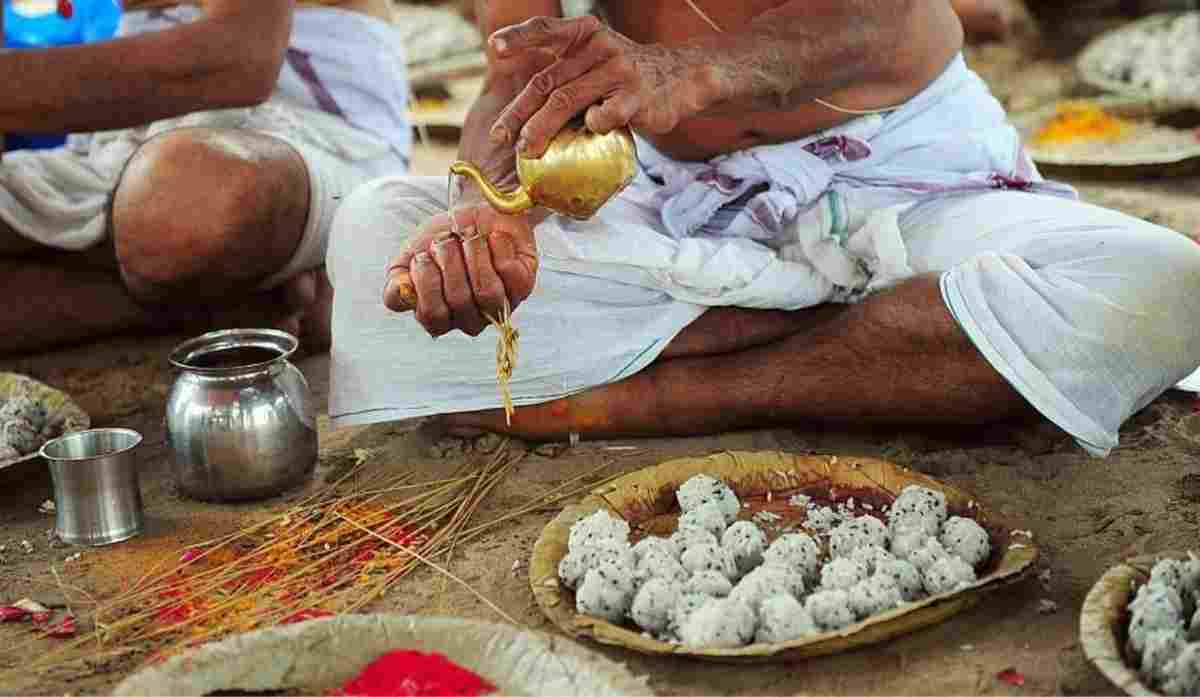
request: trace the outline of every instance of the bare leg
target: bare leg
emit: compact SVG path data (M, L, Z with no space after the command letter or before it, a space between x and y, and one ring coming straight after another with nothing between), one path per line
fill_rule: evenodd
M253 133L188 129L166 134L147 143L132 158L113 197L114 242L83 253L44 253L6 228L0 228L0 270L8 296L0 309L0 353L27 351L126 331L163 329L200 331L227 326L275 326L297 333L314 331L303 339L306 349L322 349L328 346L329 288L322 272L309 272L270 292L255 292L256 284L287 262L299 241L308 216L308 174L298 155L279 140ZM316 309L325 317L308 317Z
M911 279L892 291L850 307L809 331L793 334L777 341L733 353L667 359L626 380L543 405L518 408L510 430L499 410L457 415L446 419L451 428L484 429L535 439L560 438L572 432L592 437L691 435L809 421L876 422L926 424L981 424L1031 415L1033 410L977 351L946 310L934 275Z
M776 342L791 335L812 330L839 315L845 308L841 306L829 305L795 312L730 308L715 308L709 310L677 336L660 356L660 360L687 357L710 356L739 351Z

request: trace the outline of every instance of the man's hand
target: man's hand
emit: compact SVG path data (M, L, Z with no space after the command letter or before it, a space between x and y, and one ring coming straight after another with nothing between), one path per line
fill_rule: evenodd
M610 29L592 15L571 19L539 17L497 31L489 40L492 49L501 59L511 59L534 51L552 53L558 59L537 74L503 112L492 129L492 139L515 145L522 154L539 158L552 138L573 118L586 110L586 124L593 132L604 133L625 125L651 133L668 133L683 119L701 112L709 101L710 77L703 62L686 50L639 44Z
M510 216L498 213L487 204L479 204L434 216L412 240L407 249L392 261L388 270L388 282L384 292L384 304L393 311L402 312L415 309L416 320L435 338L456 329L473 336L480 334L489 324L487 316L499 319L506 299L513 310L529 296L534 288L538 265L536 244L533 233L534 220L530 215ZM454 238L449 215L454 215L461 238Z

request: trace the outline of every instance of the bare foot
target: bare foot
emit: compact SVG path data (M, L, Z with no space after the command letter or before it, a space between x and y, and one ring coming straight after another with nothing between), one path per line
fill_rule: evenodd
M449 416L446 425L505 433L529 440L561 439L573 433L594 438L695 435L813 421L865 424L952 425L984 425L1035 415L1035 411L981 355L944 306L936 274L928 274L905 281L890 291L842 309L837 315L811 329L737 352L665 359L619 382L599 386L567 398L517 409L510 426L499 409Z
M437 424L453 436L470 437L486 432L507 434L532 441L560 440L568 438L572 433L581 434L610 432L618 412L625 413L635 410L628 405L652 406L655 395L646 391L642 383L627 381L543 404L517 408L510 427L502 409L441 416ZM673 359L729 354L773 343L798 333L810 331L839 316L844 310L843 306L828 305L799 311L752 310L737 308L715 308L709 310L675 337L655 362L660 363Z
M213 310L210 329L261 327L275 328L296 336L300 341L300 353L310 355L327 351L330 344L330 315L332 306L333 290L324 269L320 268L300 273L277 288L251 295L245 302L228 304Z
M310 301L303 305L304 309L300 319L299 337L302 349L311 354L327 352L331 344L331 316L334 291L323 266L312 271L313 291Z
M439 417L439 425L446 433L462 437L473 437L485 432L508 435L532 442L567 440L573 434L580 436L599 434L603 437L641 434L622 433L619 424L626 420L648 425L654 422L655 395L651 383L644 380L625 380L554 401L516 408L510 426L502 409L446 415Z

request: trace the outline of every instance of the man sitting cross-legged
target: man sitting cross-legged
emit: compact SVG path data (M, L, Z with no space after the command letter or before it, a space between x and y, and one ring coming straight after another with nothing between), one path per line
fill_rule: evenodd
M809 421L980 424L1040 413L1098 456L1115 447L1120 423L1200 365L1200 246L1171 230L1078 201L1071 189L1041 179L1000 106L960 57L961 25L946 0L762 0L740 4L697 0L612 0L603 4L605 17L559 18L557 1L482 3L480 14L490 32L490 74L466 126L460 154L511 188L513 147L534 155L577 113L600 133L627 123L638 133L639 172L632 184L587 223L547 214L499 215L469 190L454 212L463 234L450 239L444 178L379 179L357 191L337 214L328 260L334 295L331 412L337 425L444 413L451 426L506 431L532 438L688 434ZM521 348L511 387L518 407L511 428L498 408L492 341L477 336L508 299ZM403 290L410 282L418 300L411 314Z
M0 132L76 132L64 148L6 153L0 165L0 272L6 297L0 311L0 353L27 351L126 330L272 324L306 336L308 348L318 348L328 337L329 288L322 269L331 219L343 196L368 179L407 171L408 141L406 64L392 25L390 0L280 0L199 0L198 5L162 7L161 0L128 1L117 40L82 46L0 53L4 106L0 108Z

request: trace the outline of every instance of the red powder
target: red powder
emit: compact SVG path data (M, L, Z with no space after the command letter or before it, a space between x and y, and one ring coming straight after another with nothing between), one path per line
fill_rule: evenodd
M395 651L384 655L374 661L355 678L338 690L327 693L334 697L477 697L494 693L496 688L476 674L459 666L440 654L411 651Z
M27 620L31 613L27 610L13 606L0 607L0 623L11 622L23 622Z

